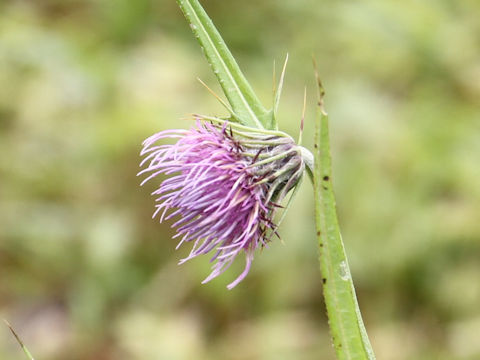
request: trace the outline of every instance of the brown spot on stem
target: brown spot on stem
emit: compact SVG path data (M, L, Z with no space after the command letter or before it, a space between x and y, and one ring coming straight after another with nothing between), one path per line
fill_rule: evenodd
M329 181L329 175L328 177L327 175L323 177L324 182L325 181Z

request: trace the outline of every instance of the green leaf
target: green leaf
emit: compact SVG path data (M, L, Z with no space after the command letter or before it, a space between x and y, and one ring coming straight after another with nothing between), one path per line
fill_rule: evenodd
M332 176L328 118L323 105L324 91L316 71L316 77L319 91L316 124L315 131L314 170L315 216L320 253L320 267L322 276L324 296L329 320L330 329L338 359L366 359L371 360L375 357L365 329L358 304L352 279L339 227L336 211L336 204L332 186Z
M239 122L247 126L259 128L274 129L276 126L273 116L273 112L265 109L261 103L250 85L243 74L227 46L211 20L200 4L198 0L176 0L190 25L191 29L199 42L227 98L234 113L233 116Z

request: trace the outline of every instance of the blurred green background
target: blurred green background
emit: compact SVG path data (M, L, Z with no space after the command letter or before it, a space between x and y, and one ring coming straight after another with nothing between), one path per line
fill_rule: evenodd
M152 220L154 183L140 189L137 174L142 139L162 129L192 126L185 116L192 112L222 115L224 110L196 80L198 76L219 92L215 80L174 0L3 0L0 9L0 316L9 320L38 359L284 360L334 359L327 326L318 270L311 185L306 181L281 230L283 242L275 241L269 249L258 254L248 278L231 292L224 288L243 267L243 259L229 272L205 286L199 283L210 273L207 256L178 267L176 262L188 253L188 246L176 252L170 223L160 224ZM310 54L316 54L327 94L326 103L331 120L336 194L340 221L365 322L378 359L480 359L480 2L476 0L339 0L271 0L259 1L203 0L204 4L265 104L271 104L272 61L282 62L287 51L290 57L280 117L281 128L297 137L305 83L310 94L304 138L311 147L315 100ZM5 326L0 326L0 359L25 358Z

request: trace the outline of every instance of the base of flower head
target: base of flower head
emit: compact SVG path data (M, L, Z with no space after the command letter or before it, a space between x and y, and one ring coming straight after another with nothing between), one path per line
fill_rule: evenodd
M152 194L156 197L156 210L154 214L163 221L178 217L172 226L176 229L176 238L180 238L177 248L185 243L193 243L191 253L180 264L202 254L213 253L210 261L214 263L211 274L202 282L208 282L225 272L241 252L246 255L246 264L243 271L227 288L233 288L246 277L250 269L256 249L266 246L278 227L273 220L280 203L289 191L296 187L304 172L305 166L301 150L288 135L277 131L257 130L216 118L206 117L197 117L196 125L189 130L169 130L158 133L145 140L141 155L145 157L140 164L145 167L138 175L149 174L142 184L155 179L162 174L168 176ZM177 138L176 144L160 144L164 139Z

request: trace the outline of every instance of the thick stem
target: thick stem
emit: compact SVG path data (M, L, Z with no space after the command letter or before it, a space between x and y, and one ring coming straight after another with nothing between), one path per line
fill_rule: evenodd
M275 127L272 121L272 113L266 110L261 103L240 69L234 58L220 34L198 0L176 0L188 22L195 36L203 49L204 53L222 88L234 113L235 118L245 125L261 129L265 128L274 129Z
M329 136L328 117L323 108L323 89L319 80L319 96L315 134L314 168L315 216L320 257L320 266L322 277L323 289L330 329L338 359L364 359L371 360L375 357L364 326L358 304L352 279L337 219L335 198L332 187L332 175Z

